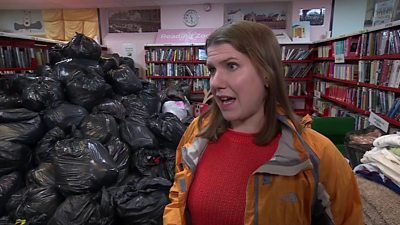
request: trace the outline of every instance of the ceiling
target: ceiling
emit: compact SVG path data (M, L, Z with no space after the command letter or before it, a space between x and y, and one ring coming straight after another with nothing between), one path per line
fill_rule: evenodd
M295 1L293 0L0 0L0 9L46 9L69 8L107 8L130 7L151 7L167 5L189 5L193 4L214 3L246 3L269 2L274 2Z

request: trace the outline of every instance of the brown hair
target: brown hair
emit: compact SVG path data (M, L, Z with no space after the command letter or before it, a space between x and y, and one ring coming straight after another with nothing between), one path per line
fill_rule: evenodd
M295 128L300 131L299 119L293 111L288 97L286 85L284 80L283 67L281 61L281 51L280 46L272 30L265 25L259 23L247 21L241 21L222 26L209 35L206 41L206 49L210 46L226 43L230 44L238 51L248 56L250 60L264 79L267 93L267 99L264 105L265 120L262 127L255 137L254 143L258 145L264 145L274 138L281 129L281 125L277 119L278 115L278 106L283 112L294 124ZM197 135L211 140L216 140L229 126L229 122L224 119L221 112L215 102L213 101L207 111L199 117L199 130L203 127L205 119L209 120L206 127Z

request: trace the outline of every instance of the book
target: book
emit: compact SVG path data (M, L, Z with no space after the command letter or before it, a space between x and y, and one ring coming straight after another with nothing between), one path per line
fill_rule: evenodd
M207 57L206 50L202 48L199 48L198 51L198 59L201 60L207 60Z

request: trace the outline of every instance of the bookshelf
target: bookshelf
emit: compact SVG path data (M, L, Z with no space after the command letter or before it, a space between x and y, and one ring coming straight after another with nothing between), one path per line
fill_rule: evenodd
M336 38L328 39L323 41L315 42L313 47L317 49L317 57L314 58L313 76L314 80L314 93L313 106L316 113L321 116L351 116L356 118L356 125L355 129L360 129L369 125L368 116L373 112L386 121L392 126L400 128L400 23L396 22L347 35L343 35Z
M281 59L283 64L285 80L287 84L288 94L296 113L300 115L304 115L312 113L312 91L313 93L312 70L314 49L310 43L281 43L281 49L282 55Z
M57 41L43 38L3 32L0 32L0 74L24 73L35 70L38 65L42 65L48 63L49 59L48 53L48 49L55 44L61 42Z
M190 89L190 96L202 95L204 89L209 90L209 74L206 65L206 54L203 44L148 44L144 46L145 52L146 77L157 85L161 89L162 89L171 84L176 85L181 84L188 85ZM195 97L188 100L196 101L201 98Z

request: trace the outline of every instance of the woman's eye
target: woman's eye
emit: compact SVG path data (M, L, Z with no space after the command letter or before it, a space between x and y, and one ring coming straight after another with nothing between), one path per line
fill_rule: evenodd
M212 76L215 74L216 69L211 67L208 67L209 75Z
M228 63L227 65L230 70L236 70L238 68L238 64L234 63Z

